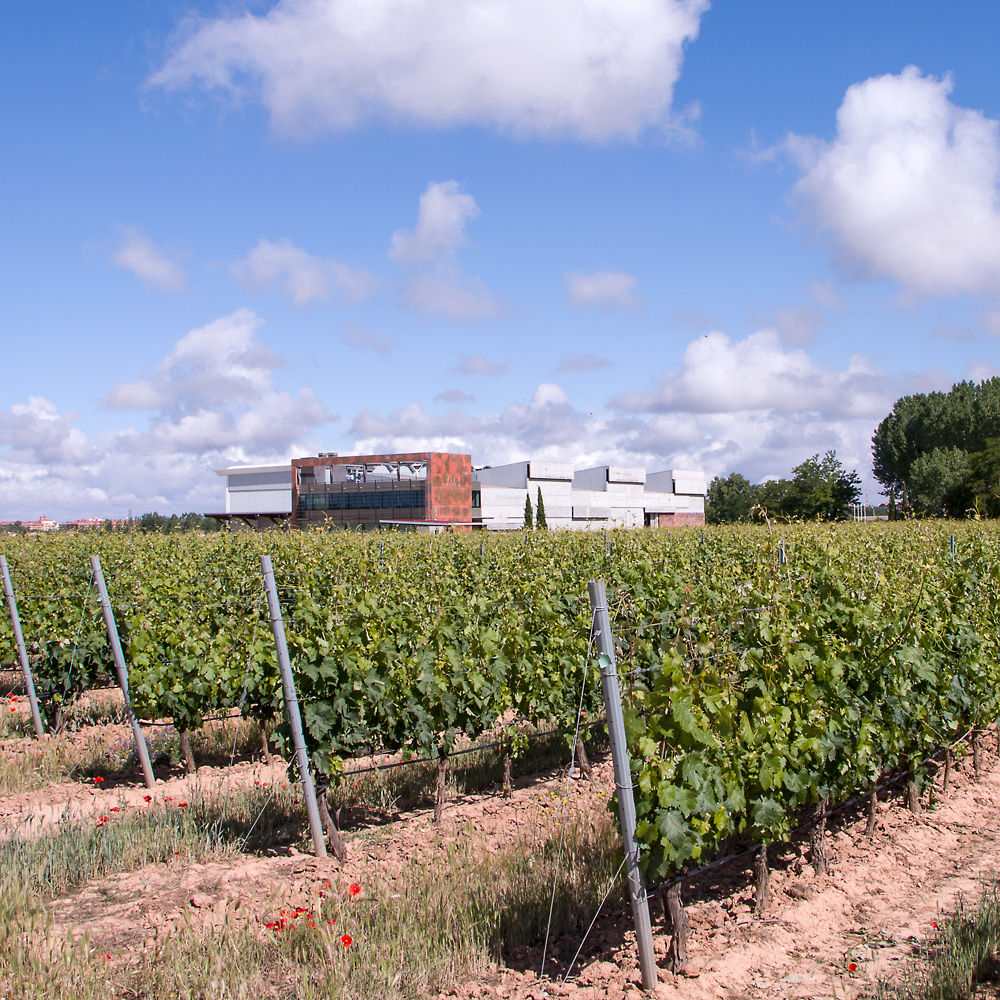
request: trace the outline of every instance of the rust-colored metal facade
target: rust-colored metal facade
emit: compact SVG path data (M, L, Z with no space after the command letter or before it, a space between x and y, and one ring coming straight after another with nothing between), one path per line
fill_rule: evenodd
M472 477L471 456L466 454L428 452L348 456L321 455L292 460L292 519L297 527L324 525L370 530L389 522L422 522L428 524L452 524L465 531L472 520Z

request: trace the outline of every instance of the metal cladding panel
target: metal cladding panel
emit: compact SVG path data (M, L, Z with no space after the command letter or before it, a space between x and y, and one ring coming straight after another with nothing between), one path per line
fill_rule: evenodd
M616 466L608 466L607 481L613 483L627 483L644 484L646 480L645 468L639 467Z
M648 474L645 481L645 490L658 493L673 493L673 474L670 470L653 473Z
M671 470L673 481L673 492L688 495L705 495L707 487L706 477L702 471Z
M426 517L430 521L467 522L472 521L472 477L471 456L467 454L443 453L430 453L428 457Z
M291 489L287 487L283 491L277 490L242 491L231 493L228 498L228 514L291 512Z
M476 475L480 483L484 486L525 489L528 473L528 462L518 462L500 466L478 470Z
M278 471L264 472L229 473L227 477L227 488L231 491L265 488L282 489L289 489L290 468Z
M531 461L528 465L528 477L533 480L559 480L572 481L573 477L572 463Z
M601 466L574 472L572 483L574 489L602 491L606 489L608 480L608 466Z

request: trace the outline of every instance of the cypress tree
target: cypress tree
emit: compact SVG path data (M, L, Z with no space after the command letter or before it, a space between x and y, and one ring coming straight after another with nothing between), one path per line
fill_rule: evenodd
M545 530L547 527L546 519L543 496L539 486L537 494L536 511L535 523L538 530Z
M530 530L533 528L533 515L532 508L529 496L526 495L524 513L524 525L525 529Z

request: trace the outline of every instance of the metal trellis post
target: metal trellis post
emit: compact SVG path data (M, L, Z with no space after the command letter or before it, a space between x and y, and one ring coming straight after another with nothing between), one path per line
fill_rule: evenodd
M92 572L98 591L100 603L120 685L124 698L126 715L130 723L147 788L153 789L155 781L146 743L140 724L132 709L129 692L128 673L113 612L102 569L99 556L91 555L90 562Z
M45 733L40 715L36 695L20 622L13 586L8 567L6 556L0 554L0 572L2 572L3 584L27 694L29 701L36 735L40 737Z
M296 691L292 674L278 595L270 555L262 554L260 559L271 625L275 640L282 681L285 704L292 733L294 750L301 780L311 834L316 855L323 858L328 856L304 739Z
M594 613L595 643L599 656L603 693L610 741L627 874L643 986L643 990L654 990L658 981L645 880L638 866L639 846L635 836L636 826L635 805L632 790L632 778L625 734L617 667L604 581L591 579L588 585L591 606Z

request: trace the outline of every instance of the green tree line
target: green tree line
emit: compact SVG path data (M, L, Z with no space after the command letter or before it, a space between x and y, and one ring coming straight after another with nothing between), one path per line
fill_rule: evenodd
M960 517L975 515L1000 517L1000 378L996 377L979 383L959 382L947 392L908 395L897 400L891 412L878 426L872 439L874 477L884 487L892 511L901 514Z
M819 520L843 520L850 516L852 504L861 499L860 479L856 471L848 471L831 449L821 458L817 453L794 468L790 479L780 478L753 485L743 474L735 472L724 478L716 476L709 486L706 497L706 522L711 524L732 523L750 520L763 515L806 521Z

